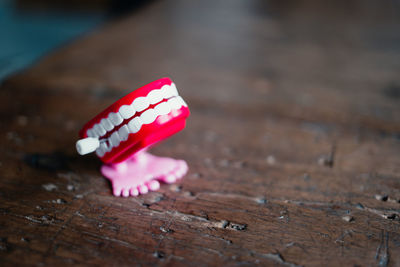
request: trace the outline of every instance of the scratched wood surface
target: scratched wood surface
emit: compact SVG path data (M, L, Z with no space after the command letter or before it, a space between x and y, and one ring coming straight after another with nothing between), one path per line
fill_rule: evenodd
M400 71L399 4L394 1L352 1L329 3L322 1L176 1L151 1L128 16L112 22L52 53L29 69L2 82L0 92L0 145L0 260L2 266L36 265L197 266L247 266L260 265L295 266L400 266ZM153 149L154 154L186 159L191 169L186 177L176 185L163 185L159 191L135 198L114 198L109 185L99 172L100 162L94 155L79 157L74 148L79 128L102 109L134 88L163 76L172 76L192 112L186 129Z

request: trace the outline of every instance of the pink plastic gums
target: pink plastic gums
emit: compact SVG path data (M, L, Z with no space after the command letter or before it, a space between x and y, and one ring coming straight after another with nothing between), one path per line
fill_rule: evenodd
M135 196L159 189L160 185L159 181L167 183L172 183L181 178L186 174L188 167L185 161L172 159L173 158L159 157L155 156L145 151L142 151L135 154L129 159L123 162L117 164L103 165L101 169L102 174L111 181L113 188L113 194L116 196L122 196L127 197L130 195Z

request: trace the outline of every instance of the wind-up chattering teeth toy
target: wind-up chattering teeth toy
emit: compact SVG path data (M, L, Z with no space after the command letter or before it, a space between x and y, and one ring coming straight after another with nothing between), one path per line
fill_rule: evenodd
M76 144L77 152L82 155L96 151L97 156L105 163L101 168L101 173L111 181L114 196L135 196L146 193L150 190L157 190L160 186L159 181L172 183L184 176L188 169L186 161L152 155L146 151L151 146L165 139L183 129L190 112L185 102L179 95L175 85L169 78L162 78L133 91L110 106L84 125L79 134L81 139Z

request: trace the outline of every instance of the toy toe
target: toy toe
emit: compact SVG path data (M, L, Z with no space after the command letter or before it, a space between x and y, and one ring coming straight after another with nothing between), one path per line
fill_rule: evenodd
M153 180L147 183L148 190L149 189L153 191L158 190L160 187L160 183L157 181L155 180Z
M121 194L121 188L114 188L113 191L114 196L120 196Z
M166 175L163 180L167 183L173 183L177 180L176 179L175 175L171 173L171 174Z
M175 172L175 176L176 175L178 179L182 178L186 173L188 169L186 162L182 161L178 163L180 164L179 165Z
M123 189L122 192L122 196L124 197L128 197L129 195L129 189Z
M144 194L148 193L148 187L145 185L141 185L138 187L138 191L139 189L140 194Z
M137 188L131 188L130 191L131 196L138 196L139 194L139 192Z
M187 161L183 161L182 159L182 164L183 174L186 174L188 170L188 166L186 162Z

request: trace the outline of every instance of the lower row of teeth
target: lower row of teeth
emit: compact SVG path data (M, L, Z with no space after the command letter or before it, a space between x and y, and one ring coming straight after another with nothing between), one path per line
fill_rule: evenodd
M113 132L109 138L100 140L100 146L96 149L96 153L99 157L103 157L106 152L110 152L114 147L118 147L121 141L124 141L128 139L129 134L139 132L143 124L150 124L154 122L159 115L165 115L169 113L173 110L177 110L183 106L187 106L183 99L179 96L168 99L170 100L159 104L153 108L148 109L143 112L140 116L137 116L132 119L126 124L119 128L118 131Z

